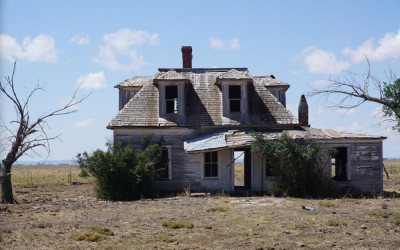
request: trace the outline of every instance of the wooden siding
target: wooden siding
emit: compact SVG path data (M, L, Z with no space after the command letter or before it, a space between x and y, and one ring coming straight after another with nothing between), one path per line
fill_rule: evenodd
M219 178L213 179L201 178L203 169L202 162L202 157L204 157L204 153L194 154L185 154L183 146L183 141L187 139L192 138L215 131L215 129L194 129L174 128L172 129L144 129L114 130L114 141L122 141L127 144L129 138L133 138L134 145L139 145L139 139L142 134L153 134L157 136L163 136L165 140L165 145L171 147L171 180L161 180L153 182L153 189L163 191L181 191L190 184L191 191L231 191L231 165L229 167L231 150L222 150L219 154Z

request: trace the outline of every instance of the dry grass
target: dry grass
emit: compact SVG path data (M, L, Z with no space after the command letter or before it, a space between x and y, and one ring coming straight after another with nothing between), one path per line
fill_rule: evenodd
M96 199L93 193L93 184L73 185L55 185L62 179L63 171L55 173L58 167L53 166L45 171L61 176L54 176L56 183L48 181L49 185L40 185L36 188L24 188L20 186L13 186L19 205L7 205L12 213L0 209L0 232L2 240L0 246L4 249L123 249L129 248L140 249L161 248L168 249L203 248L216 249L258 249L262 248L295 249L304 246L308 248L323 249L339 248L346 249L397 249L400 244L400 200L386 197L377 199L310 200L306 199L263 197L232 197L221 195L197 197L183 196L151 200L144 199L131 202L109 202ZM169 226L163 226L163 222L177 224L181 229L174 230ZM315 207L315 211L302 210L301 206ZM388 204L389 210L382 210L382 203ZM393 183L393 188L399 189L400 185ZM18 171L13 171L14 177L18 177ZM385 177L385 190L388 182ZM332 206L326 203L337 204Z
M188 221L164 221L162 224L163 227L169 227L174 229L185 228L193 228L194 226L194 224L192 222Z
M320 201L318 204L319 206L324 207L332 207L339 206L338 204L331 201Z
M235 173L234 184L236 186L244 186L244 163L236 162L234 164L234 175Z

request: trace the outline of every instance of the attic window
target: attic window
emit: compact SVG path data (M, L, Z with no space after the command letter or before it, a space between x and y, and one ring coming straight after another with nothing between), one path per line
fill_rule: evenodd
M239 85L231 85L233 86L229 86L229 99L230 113L240 113L241 111L241 86Z
M178 86L166 86L165 89L166 108L166 113L178 113Z

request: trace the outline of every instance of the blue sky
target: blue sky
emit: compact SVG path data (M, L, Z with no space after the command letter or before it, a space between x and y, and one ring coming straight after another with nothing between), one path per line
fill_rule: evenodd
M118 91L112 87L126 79L139 75L155 75L157 68L182 67L180 46L193 46L193 67L247 67L253 75L271 75L291 85L287 93L287 106L297 118L297 106L301 95L310 91L309 86L324 87L322 79L344 75L344 71L349 70L362 74L367 70L364 53L370 58L373 73L385 80L385 72L389 67L400 73L400 23L398 19L399 1L263 1L78 1L1 1L0 34L0 75L2 79L12 73L12 63L16 58L18 62L15 78L18 93L24 97L39 82L45 85L45 91L39 92L33 97L30 108L31 119L60 107L71 97L78 83L83 81L78 97L95 90L91 96L78 106L78 113L49 119L49 135L60 135L63 142L55 141L51 143L51 160L71 159L78 153L103 148L107 138L112 138L112 131L105 128L118 109ZM342 111L324 109L324 103L308 97L310 112L310 123L313 127L334 129L347 132L384 135L389 137L384 143L384 157L398 157L400 149L400 136L389 129L375 127L381 118L372 116L380 105L372 103L365 104L349 112L344 116ZM14 119L12 104L0 94L1 117L5 122ZM25 156L19 160L33 160Z

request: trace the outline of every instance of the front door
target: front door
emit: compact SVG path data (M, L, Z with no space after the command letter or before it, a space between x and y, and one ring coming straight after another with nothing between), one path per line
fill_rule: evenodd
M240 148L234 150L234 156L236 160L235 159L234 166L234 188L235 190L240 189L251 189L251 152L249 148Z

